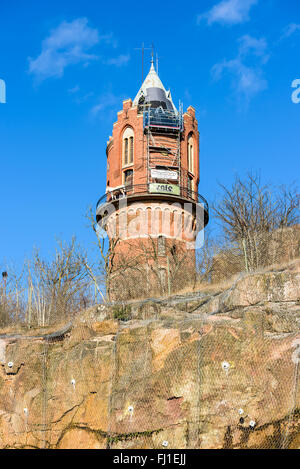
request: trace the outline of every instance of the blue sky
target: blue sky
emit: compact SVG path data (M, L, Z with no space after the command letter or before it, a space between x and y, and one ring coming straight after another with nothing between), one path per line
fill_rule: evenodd
M300 45L300 3L293 0L204 0L185 4L181 1L111 2L53 0L49 2L18 0L0 4L0 78L6 82L6 104L0 103L0 260L20 262L37 245L46 256L53 250L56 236L69 240L73 234L89 249L94 236L88 230L84 215L88 206L95 203L105 190L106 144L118 111L122 108L122 99L135 97L141 82L141 43L150 48L152 41L159 56L159 74L165 86L171 89L174 102L183 101L185 109L191 103L196 109L201 137L201 178L199 191L211 202L218 194L218 182L230 185L236 172L243 174L248 170L259 170L264 181L283 184L298 180L299 174L299 139L300 105L292 102L292 82L300 77L299 49ZM150 53L145 52L145 70L150 66Z

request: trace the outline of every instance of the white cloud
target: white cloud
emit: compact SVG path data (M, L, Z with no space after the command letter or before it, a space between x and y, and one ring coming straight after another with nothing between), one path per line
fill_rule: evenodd
M291 22L284 30L281 39L287 38L289 37L298 31L300 31L300 24L292 23Z
M123 66L121 65L127 64L127 63L130 59L130 55L128 54L126 55L119 55L118 57L109 59L105 62L109 65L114 65L118 67Z
M90 53L90 49L100 43L116 48L117 42L112 33L100 36L98 30L89 26L87 18L78 18L71 22L63 22L56 28L51 31L49 36L43 40L41 53L35 58L29 58L29 73L35 76L38 81L53 77L56 78L62 77L67 66L81 63L85 67L92 61L100 59L102 63L119 67L127 63L130 59L130 55L120 55L114 58L108 59L104 57Z
M245 22L249 20L249 12L252 6L256 5L259 0L222 0L221 2L213 6L212 9L205 13L198 16L197 21L198 23L205 19L209 25L214 23L218 23L230 25L237 24Z
M250 53L252 53L257 56L264 56L266 52L267 46L267 42L265 38L263 38L257 39L249 35L245 35L238 39L240 45L239 48L239 54L244 56Z
M71 94L77 93L80 89L79 85L76 85L72 88L68 89L68 92Z
M74 100L77 104L81 104L85 102L90 98L95 95L94 94L93 92L89 92L85 94L80 96L81 95L76 95L76 98L75 96Z
M95 117L96 116L102 111L108 108L111 108L115 106L120 104L121 101L122 103L122 98L119 96L117 96L110 92L105 93L99 97L97 104L94 105L91 110L91 115Z
M39 56L34 59L29 57L29 73L34 74L39 81L51 77L60 77L63 75L65 68L69 65L83 62L85 64L98 58L96 55L88 53L88 50L99 42L99 35L97 29L89 28L87 18L79 18L71 22L64 21L56 28L52 30L50 35L42 43L42 50Z
M212 73L215 80L219 80L227 73L231 78L231 85L234 92L238 98L244 100L248 104L251 99L257 94L267 88L268 84L263 75L263 70L262 66L266 63L269 57L267 53L267 41L263 38L259 39L246 35L238 39L239 45L238 54L236 58L229 60L224 60L220 63L215 64L212 69ZM259 57L259 60L255 59L257 63L253 65L253 56ZM252 62L250 66L248 60Z
M232 77L232 81L231 83L232 87L239 97L245 98L247 102L258 93L266 89L268 85L266 80L264 79L262 70L258 67L258 68L246 66L239 58L227 61L225 59L223 62L215 65L212 71L215 79L219 80L226 71L230 73Z
M118 47L118 42L116 38L114 37L113 33L108 33L110 34L101 35L100 37L100 41L105 43L106 44L110 45L114 48Z

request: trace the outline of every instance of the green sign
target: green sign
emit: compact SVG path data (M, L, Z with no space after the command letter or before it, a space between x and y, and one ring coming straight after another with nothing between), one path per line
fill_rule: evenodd
M174 195L180 195L180 190L179 186L175 185L167 184L155 183L151 183L150 185L149 192L152 193L160 193Z

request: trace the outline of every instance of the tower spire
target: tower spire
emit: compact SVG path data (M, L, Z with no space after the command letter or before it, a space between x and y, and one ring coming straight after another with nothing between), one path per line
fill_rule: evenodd
M136 106L138 105L141 98L147 103L156 102L156 103L160 102L164 108L177 114L177 110L172 100L170 93L166 91L155 69L154 60L154 47L153 46L151 57L151 66L147 76L144 80L142 85L133 101L133 105Z
M145 47L144 41L141 48L135 48L135 50L141 50L142 54L142 68L141 66L142 74L142 79L141 83L143 83L144 77L144 51L149 49L151 48Z
M151 56L151 69L153 68L155 71L154 62L154 44L152 43L151 49L152 47Z

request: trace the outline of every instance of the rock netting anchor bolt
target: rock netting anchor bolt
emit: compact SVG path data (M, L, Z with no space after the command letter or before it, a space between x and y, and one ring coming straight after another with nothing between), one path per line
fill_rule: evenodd
M75 379L71 379L71 383L75 391L75 387L76 383Z
M168 441L164 440L162 443L162 446L167 447L168 445Z
M131 404L128 408L128 411L130 415L129 419L131 420L133 415L133 411L134 409L132 405Z
M221 365L223 370L225 371L226 375L228 375L228 372L230 368L230 365L227 361L223 361Z
M256 422L253 420L251 420L249 424L249 425L252 429L256 426Z
M23 410L25 415L25 429L27 433L28 430L28 415L29 413L28 408L25 407Z
M8 368L12 368L13 366L13 361L12 363L11 361L7 363Z

